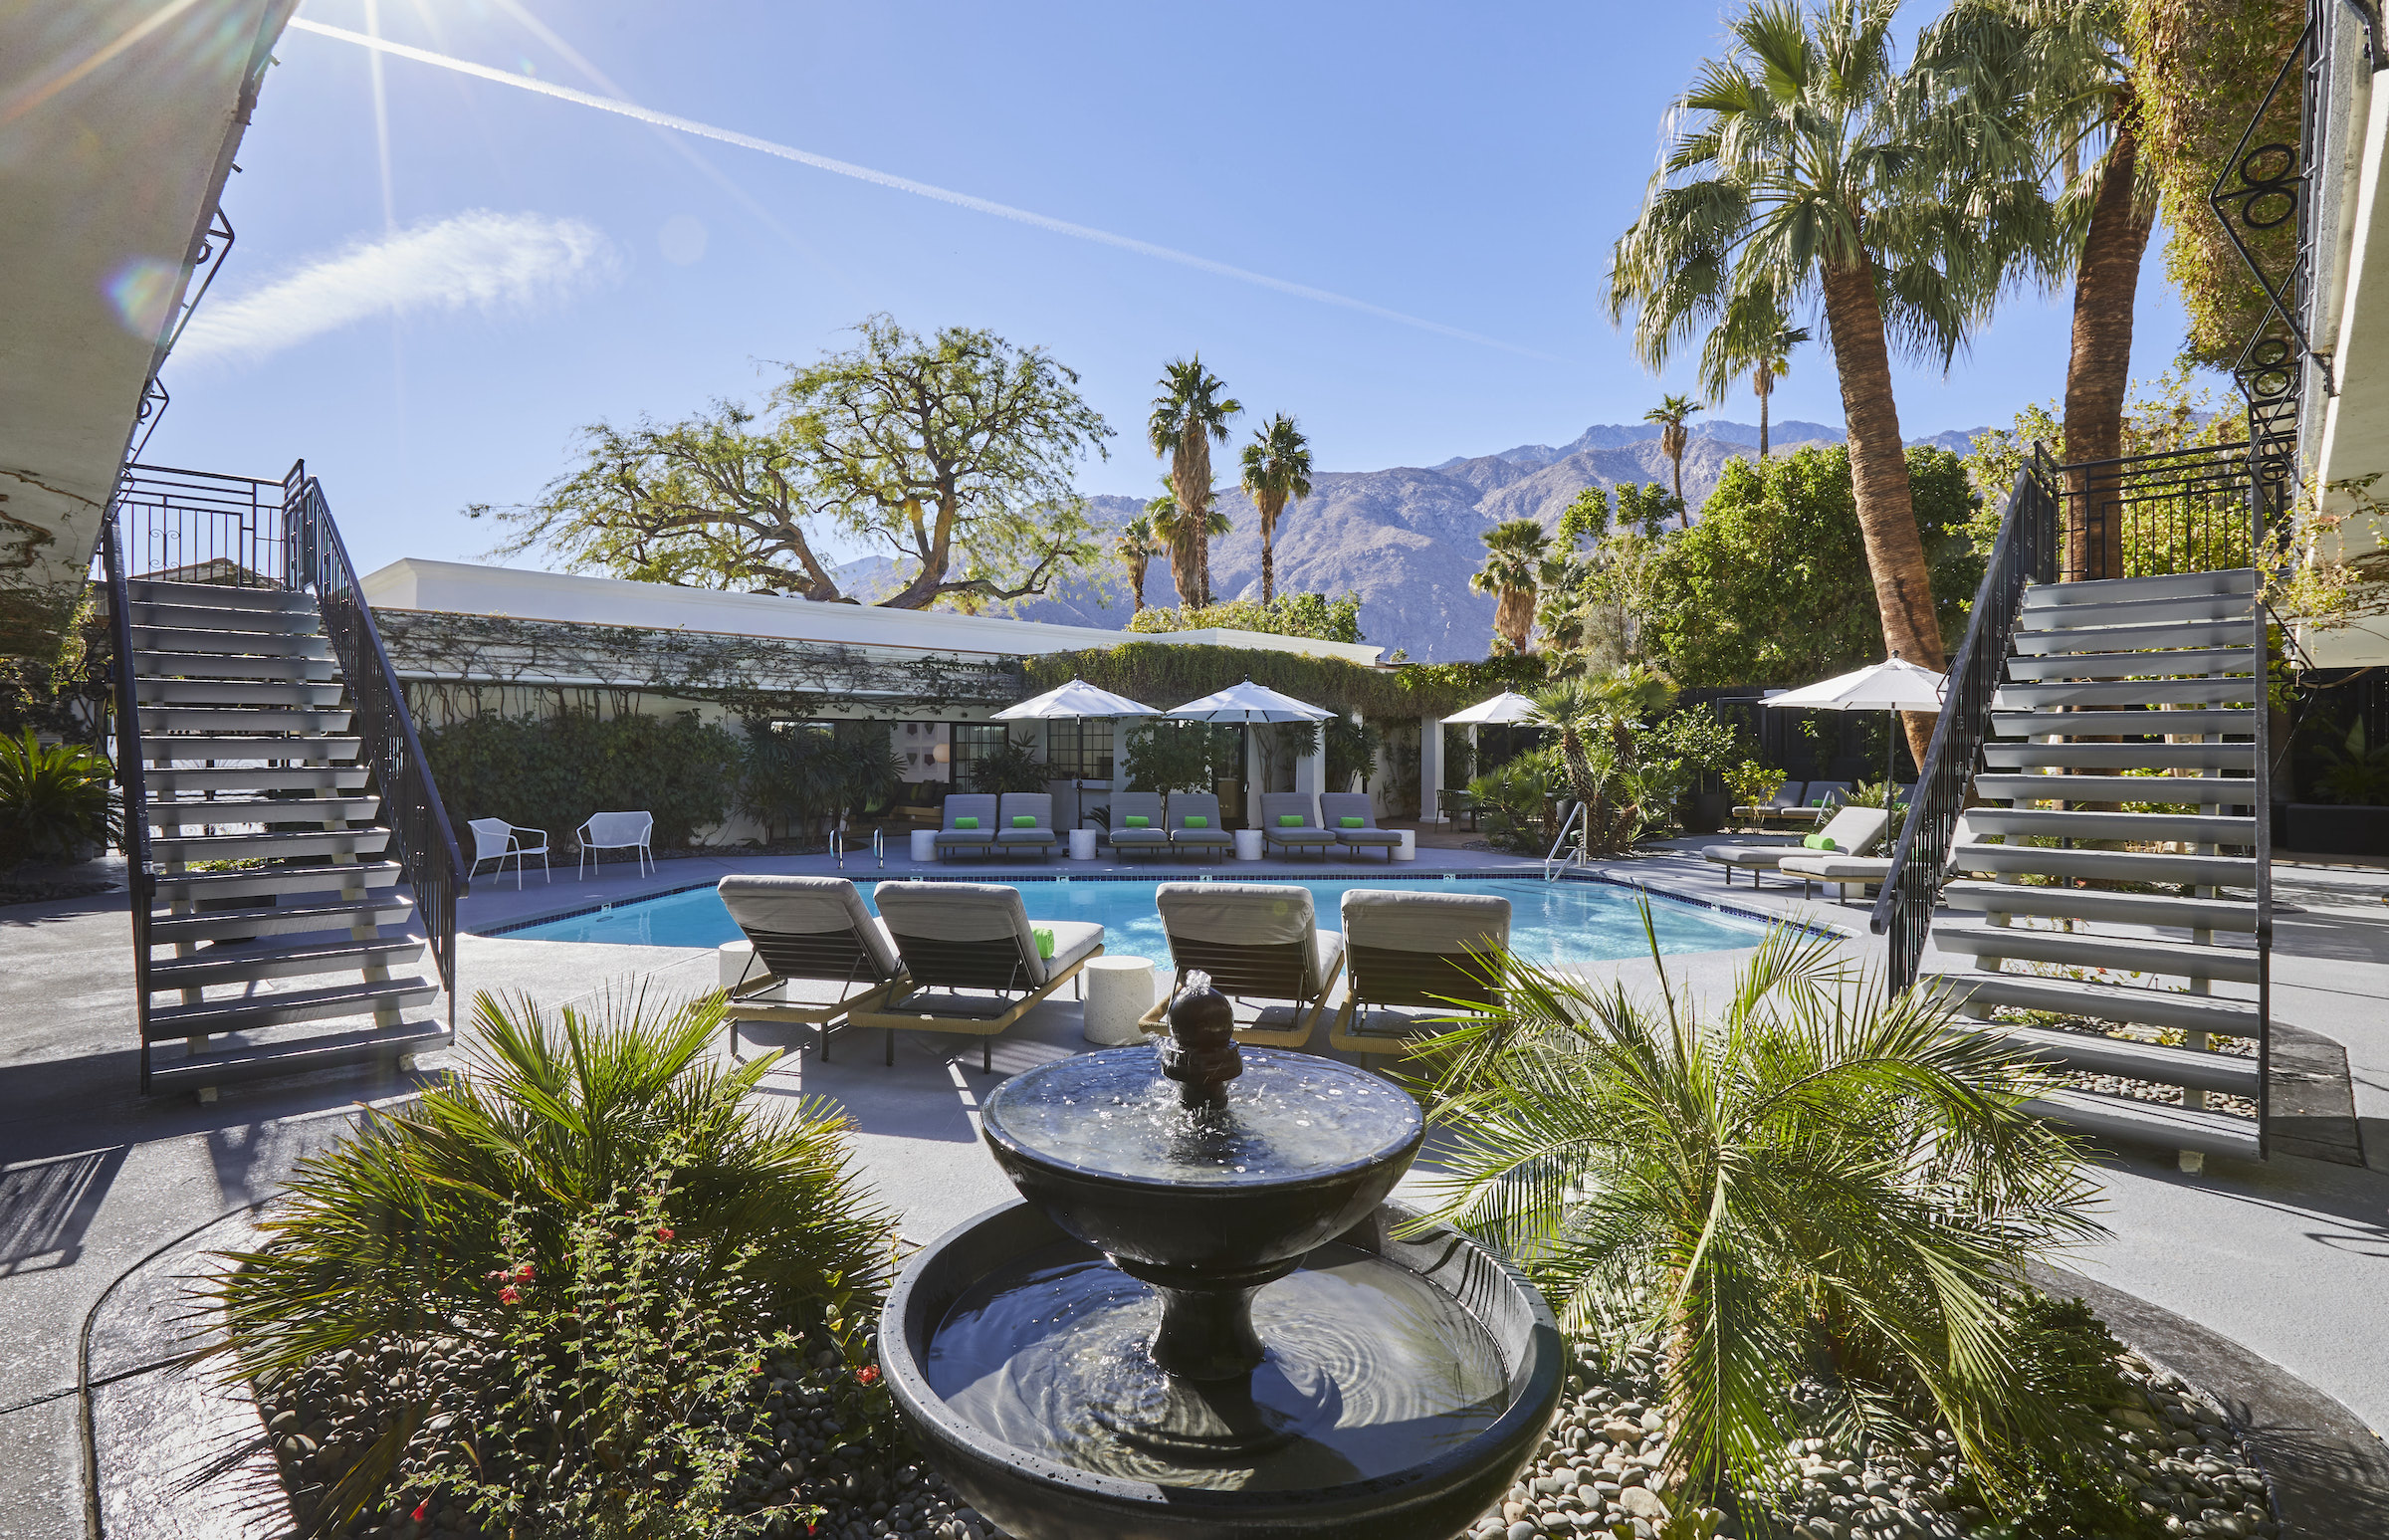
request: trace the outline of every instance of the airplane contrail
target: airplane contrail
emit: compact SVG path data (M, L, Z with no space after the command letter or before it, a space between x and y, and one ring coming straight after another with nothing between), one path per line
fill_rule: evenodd
M703 137L710 138L876 185L932 199L1058 234L1089 241L1439 334L1553 362L1565 361L1540 351L1306 285L1302 285L1172 248L1037 213L655 110L296 16L291 28Z

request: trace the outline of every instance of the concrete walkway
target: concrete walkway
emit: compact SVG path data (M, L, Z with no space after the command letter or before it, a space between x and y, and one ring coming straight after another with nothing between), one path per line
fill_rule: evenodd
M136 1096L128 924L121 895L0 910L0 1540L64 1540L85 1532L75 1394L77 1331L109 1283L170 1237L274 1191L298 1159L341 1135L358 1101L407 1094L411 1079L369 1084L354 1076L227 1090L216 1105ZM2101 1168L2114 1238L2071 1260L2076 1269L2226 1336L2338 1399L2376 1430L2389 1423L2389 912L2374 874L2282 872L2283 915L2274 985L2278 1015L2347 1046L2371 1170L2281 1158L2262 1167L2214 1162L2205 1177L2185 1178L2155 1154L2120 1153ZM854 1122L856 1154L910 1236L923 1240L1011 1193L976 1141L976 1105L1002 1075L1084 1047L1076 1002L1044 1003L994 1044L994 1076L980 1074L961 1041L899 1033L895 1067L883 1067L877 1034L849 1033L827 1065L810 1052L784 1061L765 1087L773 1098L827 1097ZM638 987L677 993L712 988L716 963L708 949L597 946L511 939L503 927L544 915L712 881L727 870L824 870L826 857L670 860L643 881L614 869L590 883L484 880L460 908L460 991L521 990L549 1003ZM1619 879L1715 903L1729 894L1694 840L1601 869ZM1731 906L1840 929L1858 961L1880 960L1860 909L1802 901L1796 888L1736 883ZM1720 990L1746 953L1713 953L1670 960L1670 974L1696 991ZM1520 864L1478 852L1435 850L1390 873L1410 878L1444 867L1487 873ZM1211 867L1217 876L1320 876L1319 862ZM1050 875L1175 875L1056 861ZM1613 965L1629 985L1648 987L1649 963ZM846 875L868 881L881 872L851 855ZM1325 864L1336 875L1371 870L1349 859ZM980 875L958 862L945 876Z

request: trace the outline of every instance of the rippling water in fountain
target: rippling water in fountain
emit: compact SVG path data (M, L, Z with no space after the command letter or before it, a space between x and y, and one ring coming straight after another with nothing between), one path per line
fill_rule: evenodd
M1226 1084L1227 1103L1220 1109L1190 1114L1179 1105L1177 1085L1158 1077L1151 1054L1110 1053L1074 1056L1015 1078L1001 1089L1001 1132L1039 1154L1092 1173L1194 1186L1233 1186L1285 1180L1288 1174L1343 1170L1375 1158L1412 1137L1418 1126L1414 1104L1396 1087L1309 1054L1246 1049L1242 1075Z
M1405 1268L1345 1245L1322 1246L1298 1271L1260 1290L1251 1313L1269 1356L1249 1382L1196 1386L1162 1375L1146 1351L1162 1309L1157 1293L1077 1242L1062 1241L982 1278L955 1304L933 1338L923 1366L936 1393L970 1422L1013 1446L1095 1473L1174 1486L1271 1491L1330 1486L1400 1471L1466 1440L1496 1422L1506 1405L1505 1366L1492 1339L1452 1298ZM1200 1443L1226 1430L1246 1438L1257 1426L1269 1429L1258 1449L1206 1458Z

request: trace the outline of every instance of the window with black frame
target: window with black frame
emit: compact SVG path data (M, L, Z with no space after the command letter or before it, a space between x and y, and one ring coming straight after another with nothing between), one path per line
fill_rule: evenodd
M1055 719L1046 723L1046 761L1057 777L1110 781L1114 774L1114 725L1109 719Z
M951 726L951 765L953 785L960 790L969 791L977 789L976 767L979 761L1004 744L1009 730L1004 723L956 723Z

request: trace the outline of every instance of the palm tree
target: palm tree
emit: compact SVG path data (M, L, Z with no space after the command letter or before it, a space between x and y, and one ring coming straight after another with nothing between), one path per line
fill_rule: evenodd
M1169 554L1180 594L1182 610L1201 605L1189 606L1186 597L1194 579L1180 576L1182 554L1198 550L1202 540L1224 536L1232 528L1228 519L1214 507L1206 508L1198 538L1193 522L1182 518L1182 506L1174 492L1166 491L1147 503L1145 521L1151 531L1157 549Z
M1661 403L1644 414L1643 420L1661 424L1660 447L1671 463L1673 490L1678 503L1680 527L1688 529L1688 511L1683 506L1681 474L1681 460L1688 446L1689 434L1684 419L1703 408L1685 395L1664 395Z
M2034 1329L2045 1307L2023 1282L2024 1263L2103 1233L2083 1212L2095 1194L2076 1146L2018 1107L2040 1078L1996 1033L1951 1031L1956 1006L1930 990L1887 995L1846 970L1833 939L1774 929L1710 1011L1687 999L1650 939L1660 990L1630 990L1495 958L1502 998L1421 1050L1434 1072L1430 1115L1451 1140L1443 1207L1423 1221L1457 1225L1524 1265L1573 1331L1661 1343L1672 1472L1695 1501L1764 1480L1794 1428L1793 1387L1825 1365L1839 1382L1845 1421L1879 1428L1888 1407L1929 1407L1986 1488L2000 1492L2062 1433L2072 1409L2045 1383L2054 1346Z
M2154 168L2139 157L2140 101L2124 39L2125 7L2111 0L1960 0L1919 41L1919 66L1934 71L1950 104L1993 118L2021 102L2035 142L2059 187L2051 249L2020 254L2020 274L2053 289L2071 281L2073 316L2064 397L2063 459L2072 464L2116 459L2123 454L2123 419L2129 379L2137 279L2160 204ZM2092 550L2085 471L2070 472L2064 569L2072 574L2115 576L2121 574L2121 520L2107 520Z
M1639 758L1638 731L1645 719L1664 709L1675 693L1672 683L1648 665L1633 664L1598 678L1579 676L1551 686L1533 697L1539 724L1554 730L1573 797L1584 807L1584 847L1594 855L1623 855L1661 809L1651 803L1673 790L1671 782L1649 775Z
M1494 627L1498 639L1512 654L1530 651L1538 586L1549 538L1536 520L1516 519L1499 523L1480 536L1489 551L1483 568L1469 579L1471 589L1496 595L1497 605Z
M1779 379L1788 372L1790 350L1812 339L1808 329L1790 326L1788 317L1778 308L1772 328L1762 329L1752 351L1729 351L1727 344L1744 333L1738 329L1721 326L1712 332L1702 358L1702 384L1712 397L1720 400L1740 374L1747 370L1759 408L1759 456L1762 461L1769 459L1771 395Z
M1224 397L1224 382L1203 368L1198 356L1167 362L1149 420L1149 440L1156 454L1169 459L1171 487L1178 506L1191 514L1179 527L1183 538L1172 547L1172 567L1182 606L1206 607L1210 602L1207 567L1211 487L1210 443L1227 441L1227 420L1243 411L1239 401Z
M1729 355L1762 347L1786 305L1820 300L1840 377L1861 530L1887 648L1933 669L1944 667L1944 649L1913 505L1890 374L1889 337L1945 366L1987 310L2014 251L2046 239L2046 204L2030 154L1971 114L1924 111L1926 91L1896 63L1890 29L1897 0L1831 0L1809 13L1787 0L1759 0L1729 22L1732 51L1706 64L1670 110L1682 123L1651 182L1640 215L1615 246L1610 303L1615 319L1633 315L1636 350L1653 370L1663 366L1671 346L1706 323L1730 331L1718 345ZM1930 717L1909 717L1906 730L1919 761L1929 750Z
M1134 606L1132 613L1140 613L1146 605L1144 589L1151 557L1167 546L1157 536L1150 513L1127 523L1115 539L1112 551L1121 561L1127 573Z
M1273 531L1289 500L1297 501L1310 495L1312 460L1309 444L1292 417L1279 412L1256 431L1254 441L1243 448L1241 488L1251 497L1259 517L1263 605L1271 603L1274 595Z

